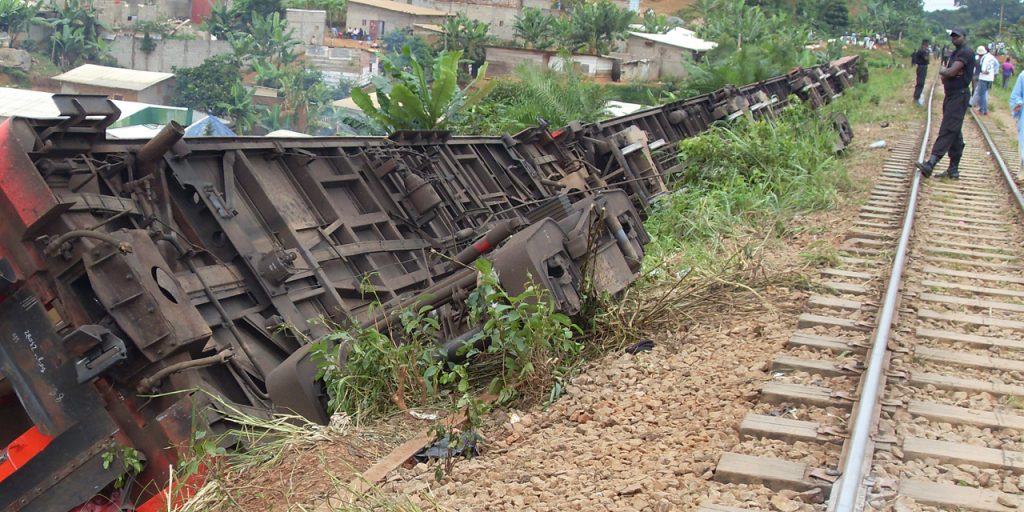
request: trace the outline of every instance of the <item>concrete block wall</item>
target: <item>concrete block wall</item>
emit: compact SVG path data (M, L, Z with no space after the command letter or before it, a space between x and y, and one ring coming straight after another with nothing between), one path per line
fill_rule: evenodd
M285 20L288 28L294 30L294 36L300 43L302 47L322 45L325 32L327 25L327 15L325 10L319 10L286 9Z
M173 67L185 68L198 66L204 62L207 58L218 55L231 53L232 49L227 41L215 40L189 40L165 39L156 41L156 48L148 54L141 50L142 38L133 38L126 36L119 36L110 46L111 55L115 58L119 66L146 71L167 72L173 72Z

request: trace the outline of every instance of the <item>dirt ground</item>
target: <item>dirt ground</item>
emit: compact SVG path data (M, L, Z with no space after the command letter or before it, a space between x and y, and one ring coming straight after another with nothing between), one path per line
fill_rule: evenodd
M885 139L889 149L901 135L915 128L906 120L915 118L909 87L898 95L884 99L877 108L894 113L886 128L875 122L854 126L855 140L846 157L847 169L857 185L838 208L798 218L791 237L765 245L757 271L769 285L717 301L731 306L699 308L670 328L648 334L656 343L653 351L634 356L617 351L591 363L568 387L566 394L546 410L539 407L524 411L494 411L486 424L481 456L459 463L440 481L436 481L434 467L421 464L392 472L369 502L356 505L351 510L529 510L689 510L716 492L711 473L721 453L739 443L736 427L756 401L762 384L769 379L767 365L791 334L808 295L805 276L815 271L799 253L823 245L838 247L886 157L888 149L868 149L869 143ZM350 480L400 444L422 432L431 423L402 414L382 424L349 429L327 442L310 443L290 450L281 464L229 473L217 482L232 495L226 509L273 511L312 510L328 496L343 493Z

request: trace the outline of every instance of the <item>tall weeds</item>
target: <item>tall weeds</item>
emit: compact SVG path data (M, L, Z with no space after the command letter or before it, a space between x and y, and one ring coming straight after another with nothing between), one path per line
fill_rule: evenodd
M741 234L763 239L784 233L787 220L800 213L833 206L841 192L851 186L848 176L832 152L834 133L825 119L801 107L778 119L755 121L744 118L731 125L717 125L703 135L680 142L679 158L683 169L675 177L675 191L658 202L646 224L653 241L648 247L649 264L658 264L667 260L712 271L729 251L728 241Z

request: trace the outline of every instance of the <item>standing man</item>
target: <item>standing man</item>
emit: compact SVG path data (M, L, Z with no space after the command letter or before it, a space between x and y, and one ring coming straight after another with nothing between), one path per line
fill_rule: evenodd
M930 155L926 161L915 164L925 178L931 176L937 162L948 153L950 162L946 176L952 179L959 179L958 167L965 145L961 129L965 115L969 106L970 94L967 89L975 67L974 55L966 45L964 29L955 28L950 31L951 41L955 47L950 57L948 66L941 69L939 73L944 86L943 115L938 134Z
M1010 56L1006 56L1005 61L1001 64L1002 76L1002 88L1005 89L1007 88L1009 80L1011 79L1014 72L1014 65Z
M1022 121L1022 110L1024 110L1024 73L1021 73L1017 78L1015 85L1010 96L1009 105L1013 116L1017 125L1018 147L1022 164L1022 169L1024 169L1024 121ZM1020 179L1018 174L1018 180Z
M928 39L923 39L919 49L911 55L911 63L917 66L916 71L916 82L914 92L914 100L919 106L923 106L923 100L922 95L926 79L930 56Z
M978 76L977 104L981 115L988 115L988 92L992 86L999 68L998 60L989 52L985 46L979 46L977 49L979 71Z

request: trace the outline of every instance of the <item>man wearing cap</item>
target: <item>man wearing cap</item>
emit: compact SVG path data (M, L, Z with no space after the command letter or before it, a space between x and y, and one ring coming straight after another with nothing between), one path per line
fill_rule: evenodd
M950 162L946 176L952 179L959 179L958 167L965 145L961 129L966 112L969 107L970 95L968 88L975 66L974 54L966 44L965 32L961 29L955 28L950 31L951 41L955 47L949 59L947 66L940 69L939 74L944 86L943 115L938 134L929 157L926 161L915 164L925 178L931 176L937 162L948 153Z
M930 56L928 39L923 39L919 49L911 55L911 64L917 66L916 71L916 81L913 99L919 105L923 105L922 95L926 79Z
M977 65L979 69L978 80L978 87L976 93L976 100L974 103L979 109L981 115L988 115L988 93L995 79L999 66L998 60L989 52L985 46L978 46L976 51L978 61Z

